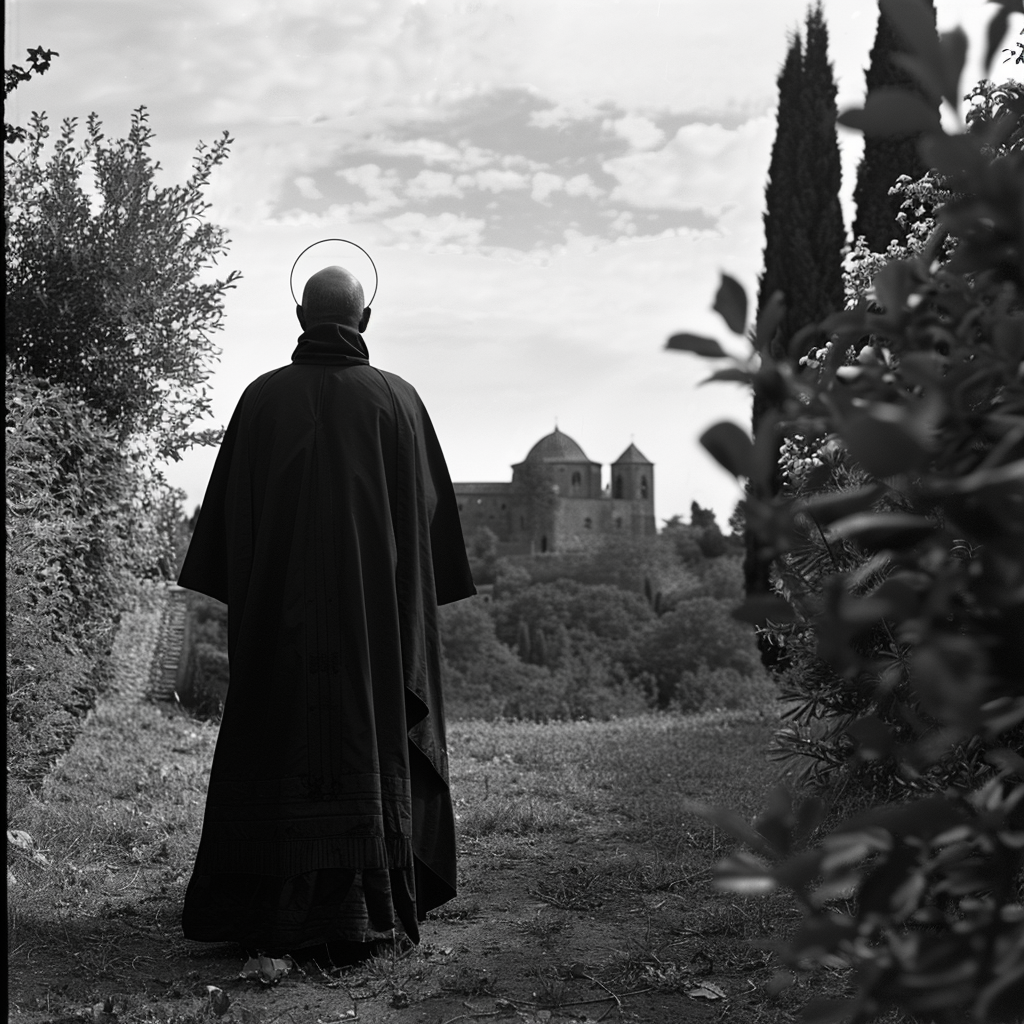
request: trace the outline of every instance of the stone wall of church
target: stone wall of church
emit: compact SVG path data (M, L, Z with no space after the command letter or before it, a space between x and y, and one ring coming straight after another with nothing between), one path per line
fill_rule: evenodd
M617 536L640 537L653 536L657 533L652 501L598 498L594 499L570 499L559 501L555 512L553 550L560 551L584 550L600 545L605 538Z
M509 541L512 530L511 484L494 482L496 483L456 483L454 486L463 533L467 543L480 526L484 526L493 531L500 541Z

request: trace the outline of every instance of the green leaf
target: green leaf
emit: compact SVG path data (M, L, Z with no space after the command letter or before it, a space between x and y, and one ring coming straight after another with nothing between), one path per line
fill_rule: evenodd
M981 140L970 134L957 135L933 134L921 139L921 152L927 164L946 176L957 177L967 174L981 174L986 163L981 151Z
M897 52L892 55L892 60L894 64L906 71L920 84L930 99L938 106L943 94L943 82L940 74L930 65L921 58L913 54Z
M668 350L686 351L706 357L713 358L727 357L727 354L716 340L708 337L686 333L680 333L670 337L665 345Z
M721 283L712 308L721 315L730 329L734 333L741 335L745 332L747 312L747 299L745 291L739 283L724 272L721 276Z
M773 851L768 843L745 819L735 812L724 808L704 804L697 801L685 800L683 804L684 809L699 816L729 834L736 840L765 855L770 855Z
M880 403L868 411L855 414L840 425L840 434L851 456L872 475L882 478L921 467L929 458L929 450L907 410L890 404Z
M877 550L883 548L901 548L911 546L935 531L935 525L929 518L906 513L893 512L881 513L865 512L855 514L842 519L833 524L829 532L830 538L851 540L868 550Z
M939 43L943 65L942 71L943 95L953 108L958 108L960 100L960 80L967 52L967 36L959 26L940 36Z
M884 265L874 277L873 286L878 303L884 307L887 313L895 314L903 311L907 304L907 300L918 281L918 271L916 265L909 261L891 260Z
M737 368L726 368L716 372L699 382L699 386L715 381L729 381L747 384L753 383L754 376L751 372Z
M852 514L870 509L884 492L884 486L875 484L853 490L814 496L799 503L796 508L797 512L807 513L817 524L824 526L838 519Z
M841 355L849 345L854 344L871 332L866 321L866 310L862 308L846 310L832 314L822 321L820 325L822 332L828 336L836 335L840 343L838 349Z
M866 760L879 760L888 757L894 749L894 740L891 729L875 715L867 715L854 722L844 730L856 743L858 756Z
M902 89L888 87L875 90L868 95L864 108L847 110L838 117L839 124L862 131L865 135L874 137L897 136L910 136L940 130L939 114L918 95Z
M1019 753L1007 748L1000 748L989 751L985 759L992 765L1001 771L1016 775L1024 780L1024 757Z
M730 422L720 422L709 428L700 436L700 442L711 455L725 468L736 476L750 476L753 447L752 442L744 430Z
M769 867L757 857L744 851L738 851L715 866L715 883L718 888L747 895L768 893L778 888L778 882L773 878Z
M798 620L797 614L791 604L779 595L754 595L747 598L739 605L731 610L732 618L761 627L765 626L768 621L778 624L790 623Z

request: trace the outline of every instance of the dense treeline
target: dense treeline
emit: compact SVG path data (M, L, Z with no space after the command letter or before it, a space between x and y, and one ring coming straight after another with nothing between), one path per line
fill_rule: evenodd
M751 631L729 614L743 591L741 546L735 537L723 537L711 513L694 505L690 525L673 516L659 537L643 541L610 542L591 553L510 561L495 558L487 565L487 543L474 543L482 576L495 580L491 604L477 598L441 609L442 646L447 668L446 695L449 712L460 717L551 719L562 718L606 718L656 708L689 711L767 704L776 692L760 664Z

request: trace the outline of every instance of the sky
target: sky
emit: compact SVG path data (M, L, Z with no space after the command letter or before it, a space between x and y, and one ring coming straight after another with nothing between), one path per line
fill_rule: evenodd
M746 351L710 310L721 271L743 282L753 302L761 266L763 197L774 127L777 76L791 33L803 24L807 0L734 0L726 5L680 0L252 0L8 0L5 6L5 64L24 63L26 47L42 46L60 52L49 71L15 91L4 119L24 124L31 110L46 110L52 122L97 111L109 137L124 136L134 107L147 106L164 184L185 180L195 145L228 131L235 142L208 187L209 219L226 227L233 244L217 270L244 275L226 299L220 358L209 381L214 417L201 426L224 425L247 382L288 360L298 333L288 271L303 248L323 238L350 238L371 253L380 277L367 342L372 362L411 381L426 402L455 481L504 481L537 440L557 426L606 467L633 441L655 465L656 516L688 515L692 500L714 509L723 524L742 492L699 446L699 433L720 419L749 422L749 397L734 385L699 385L709 366L695 357L663 350L668 335L683 330L714 334L736 355ZM860 104L877 17L875 0L824 0L840 109ZM972 39L963 92L979 78L984 25L994 9L976 0L936 0L939 31L962 25ZM201 501L216 451L196 448L165 470L191 507ZM370 268L350 247L325 244L302 259L294 288L322 264L345 263L372 289ZM844 212L849 229L860 136L841 128ZM1007 47L1024 20L1013 16ZM994 78L1008 75L996 58Z

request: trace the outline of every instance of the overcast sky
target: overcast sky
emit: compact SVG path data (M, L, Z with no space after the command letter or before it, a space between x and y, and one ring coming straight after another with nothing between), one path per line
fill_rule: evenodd
M235 140L230 158L212 180L210 218L228 227L233 243L222 269L240 269L244 278L227 299L222 358L211 381L216 424L224 424L248 381L287 361L298 333L287 275L298 252L321 237L347 236L371 251L381 276L367 341L373 362L410 380L425 398L456 481L508 480L511 466L557 422L596 462L611 463L632 440L656 465L656 514L662 520L698 501L727 519L740 491L696 443L700 431L722 417L748 423L748 398L732 385L695 386L707 369L692 357L662 351L667 335L684 329L727 334L709 308L721 269L735 275L753 294L761 262L763 194L774 128L775 80L791 31L803 23L806 0L736 0L722 5L683 0L230 0L7 0L4 63L24 62L25 48L39 45L61 52L48 73L16 90L5 119L24 123L30 110L46 110L53 120L99 112L109 137L125 135L133 107L147 105L167 183L186 177L193 146L227 129ZM825 0L840 108L858 103L878 12L874 0ZM992 7L975 0L937 0L939 30L962 24L973 41L963 92L978 78L980 39ZM201 501L215 452L199 449L167 471L192 504ZM860 138L841 131L847 226ZM323 263L345 262L337 249Z

